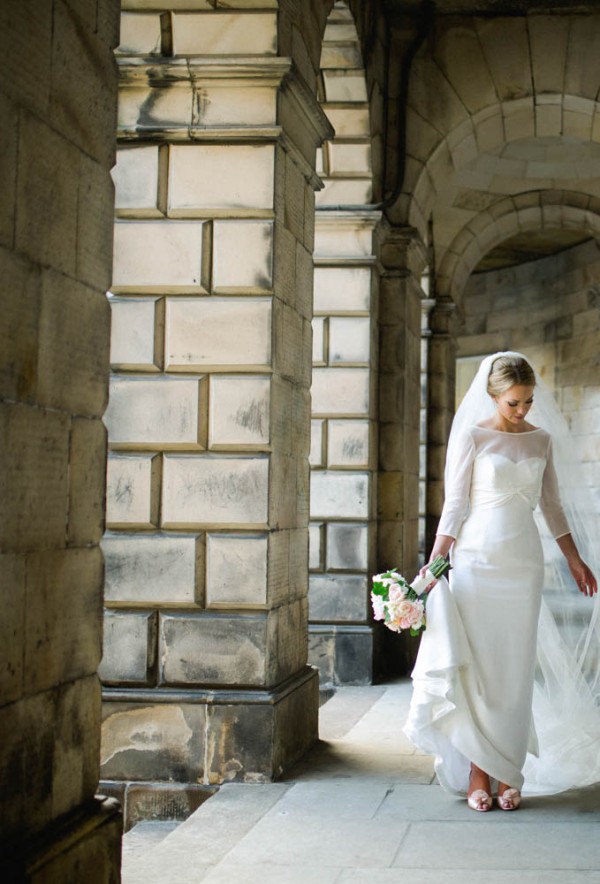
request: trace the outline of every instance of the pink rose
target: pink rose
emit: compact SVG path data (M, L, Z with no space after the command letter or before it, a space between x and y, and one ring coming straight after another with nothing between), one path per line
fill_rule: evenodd
M389 601L395 604L400 603L405 599L406 594L406 590L401 586L397 583L394 582L389 585L388 596L389 594Z
M412 602L408 602L402 605L402 611L399 611L398 621L401 629L418 629L423 625L424 619L424 607L422 602L418 600Z

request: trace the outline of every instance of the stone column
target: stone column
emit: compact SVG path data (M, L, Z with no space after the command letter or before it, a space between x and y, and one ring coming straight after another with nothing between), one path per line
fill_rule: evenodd
M455 409L455 388L456 342L452 329L455 306L449 297L442 296L437 299L431 313L430 322L431 334L429 338L428 355L428 373L429 403L427 429L427 482L426 505L426 555L431 551L444 499L444 470L447 442Z
M373 680L373 643L369 606L368 575L374 567L376 535L377 296L377 227L381 216L379 212L354 210L349 212L319 210L317 217L315 253L315 302L312 398L310 593L310 659L319 666L324 683L367 684Z
M106 442L101 418L107 402L109 318L105 292L110 282L113 198L109 169L113 165L116 82L113 53L118 31L117 4L109 0L90 3L3 3L0 10L2 41L0 84L0 278L2 311L0 321L0 674L0 842L3 880L37 882L60 881L115 882L119 879L121 820L116 802L95 797L99 773L100 687L96 673L101 656L103 563L99 545L102 533Z
M185 813L212 787L226 780L266 781L281 774L317 737L318 684L315 670L307 666L307 584L312 273L316 147L333 132L317 102L287 59L277 57L277 13L273 10L209 11L125 14L119 60L121 87L115 242L111 397L107 417L111 453L108 467L106 628L103 774L125 801L129 821L164 800ZM143 783L171 782L162 792ZM144 57L157 46L156 59Z
M384 235L380 254L383 267L379 312L380 337L379 370L379 450L377 571L397 566L409 580L418 570L419 482L419 444L421 365L421 328L422 300L425 296L421 284L422 273L427 264L426 250L413 228L388 228ZM396 636L382 628L379 637L381 644L379 667L390 672L407 671L414 655L415 643L405 636Z

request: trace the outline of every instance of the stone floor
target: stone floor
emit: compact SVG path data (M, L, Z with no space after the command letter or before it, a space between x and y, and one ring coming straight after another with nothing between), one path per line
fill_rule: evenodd
M408 681L391 685L341 689L321 708L320 743L282 782L264 785L226 785L182 824L143 822L123 838L123 884L362 884L454 884L477 881L495 884L509 880L525 884L584 884L600 881L600 788L546 798L528 799L517 813L476 814L433 783L432 759L416 752L401 733L410 693Z

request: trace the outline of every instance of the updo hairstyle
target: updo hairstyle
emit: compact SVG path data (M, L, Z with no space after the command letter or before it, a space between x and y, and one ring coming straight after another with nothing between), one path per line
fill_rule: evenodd
M490 396L495 397L503 393L515 385L526 386L535 386L535 374L532 368L524 358L506 355L498 357L492 364L488 378L487 391Z

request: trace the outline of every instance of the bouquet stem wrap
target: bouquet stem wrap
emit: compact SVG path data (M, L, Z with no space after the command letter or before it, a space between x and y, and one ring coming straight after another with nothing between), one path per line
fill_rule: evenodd
M433 581L437 579L449 570L450 566L447 560L443 556L439 555L428 566L424 576L418 574L411 583L410 586L418 596L422 595L427 586Z

